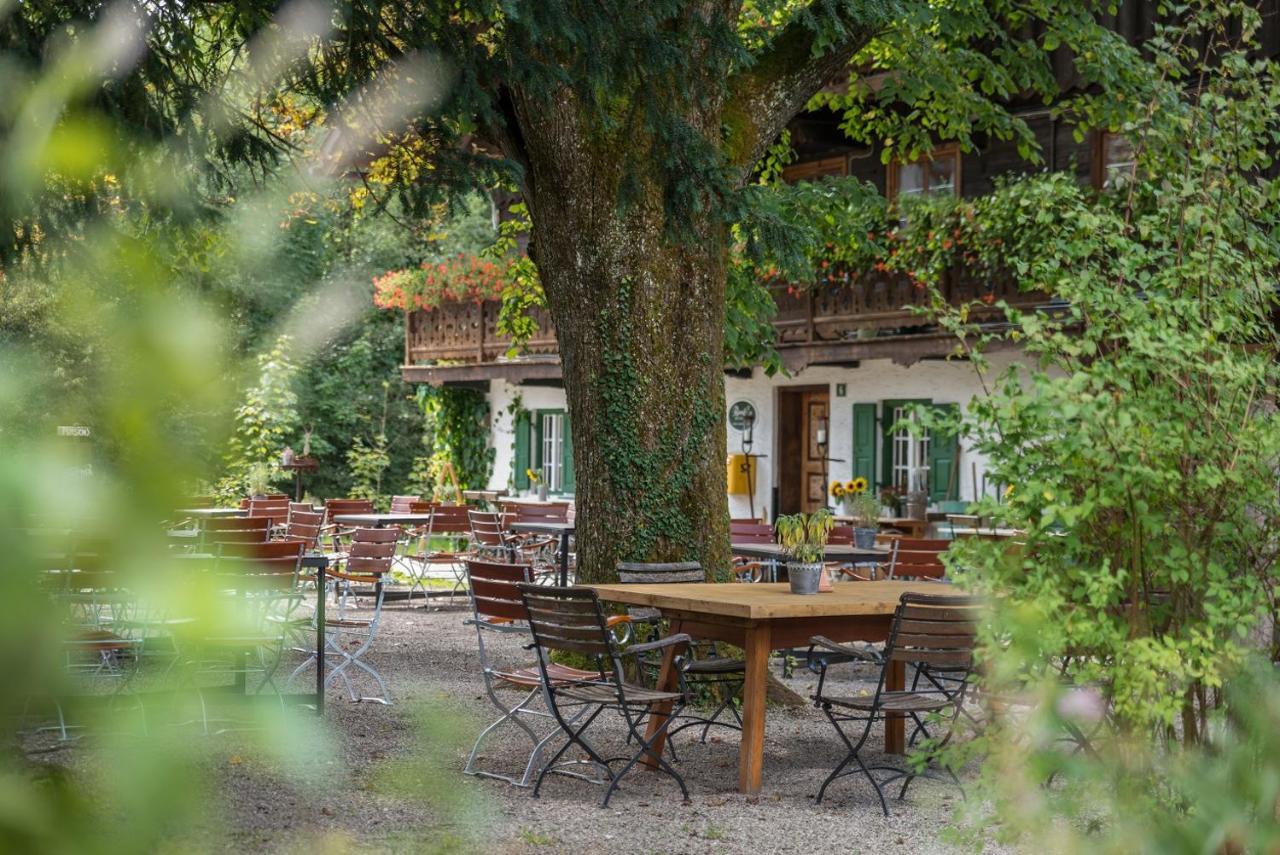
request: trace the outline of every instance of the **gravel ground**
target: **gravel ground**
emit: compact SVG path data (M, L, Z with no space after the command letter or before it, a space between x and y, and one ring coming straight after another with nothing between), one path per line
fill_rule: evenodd
M231 851L280 851L366 849L377 851L480 850L503 852L811 852L832 850L918 853L952 851L938 839L959 792L931 781L916 782L904 802L891 801L892 816L886 820L868 784L852 776L834 784L821 807L812 802L819 784L843 755L828 721L810 706L769 710L762 793L750 798L736 793L738 733L721 727L703 746L691 728L678 736L679 768L692 800L682 805L678 787L668 776L642 773L629 776L606 810L598 806L603 788L563 776L548 777L540 798L503 782L461 775L474 735L496 717L478 673L475 630L462 624L469 613L459 605L434 609L390 603L370 661L382 672L391 689L395 704L351 703L337 685L328 692L325 726L333 736L334 754L299 782L237 734L206 737L209 765L223 808L209 821L226 823L188 841L196 848L224 848ZM529 750L528 738L510 726L494 736L484 754L485 767L514 773L522 769ZM617 716L599 719L589 732L606 757L623 753L625 726ZM501 662L531 662L518 637L500 637L491 649ZM93 764L92 751L86 744L61 751L69 765ZM816 679L801 667L787 685L806 698ZM879 730L869 741L868 762L879 756Z

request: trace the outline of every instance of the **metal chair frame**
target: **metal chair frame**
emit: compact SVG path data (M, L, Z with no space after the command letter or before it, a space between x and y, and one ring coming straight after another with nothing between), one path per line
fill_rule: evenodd
M541 769L532 794L537 797L547 774L573 774L560 767L591 766L609 776L601 806L606 808L621 779L647 754L657 768L675 779L686 802L690 796L681 775L652 747L687 702L684 693L649 690L625 683L622 659L675 646L686 647L692 640L684 632L652 642L621 648L611 631L594 589L554 587L520 582L518 588L529 617L529 623L551 712L568 739ZM622 715L628 730L628 744L633 738L640 747L631 757L604 758L583 735L607 708ZM590 680L557 680L552 676L549 652L556 650L584 655L595 662L595 672ZM642 726L656 704L671 703L672 709L650 737L644 735ZM585 751L588 760L560 760L573 745ZM612 772L613 763L624 763L617 773Z
M932 736L922 715L937 715L946 732L934 748L932 760L951 738L969 688L978 600L970 597L903 593L896 611L882 659L862 648L837 643L819 635L811 640L810 658L820 676L813 700L831 722L848 752L823 783L815 800L820 804L829 785L842 776L862 773L872 785L886 817L890 814L882 788L898 780L903 780L898 799L904 798L911 783L918 777L940 778L896 765L867 765L859 755L875 724L889 714L908 715L916 725L909 743L914 745L919 735ZM860 660L881 665L875 694L870 699L844 697L828 694L826 681L829 665ZM890 692L885 687L888 670L896 661L914 667L916 672L910 689ZM845 725L863 723L862 733L854 739L846 732ZM964 792L954 770L944 767L952 782ZM872 772L890 772L880 781ZM921 690L921 677L927 685Z

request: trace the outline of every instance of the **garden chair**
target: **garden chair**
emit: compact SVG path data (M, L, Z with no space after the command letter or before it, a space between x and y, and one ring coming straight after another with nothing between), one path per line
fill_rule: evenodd
M270 531L270 520L264 517L248 517L244 518L220 518L208 520L203 529L201 539L204 549L216 554L218 546L229 543L245 544L250 543L264 543L268 540Z
M688 635L681 633L651 642L621 648L608 623L595 591L589 588L561 588L522 582L517 585L526 609L549 707L568 740L540 771L533 793L536 798L548 773L569 774L567 767L588 765L610 776L601 805L606 807L620 780L646 755L677 782L687 803L689 794L682 778L652 745L682 711L686 699L684 693L652 690L625 681L622 659L676 647L678 653L692 641ZM639 747L633 755L605 759L583 735L607 708L618 713L626 723L629 741L635 740ZM550 657L553 652L575 654L595 664L590 679L557 679ZM642 724L658 704L672 704L670 711L648 739L644 736ZM566 752L575 747L584 751L589 759L559 762ZM624 764L613 774L612 763Z
M944 581L946 570L941 557L951 545L951 541L945 540L896 538L889 570L889 578L901 579L906 578L935 580Z
M248 692L248 677L255 676L259 680L252 693L270 689L283 707L283 698L273 679L283 653L289 620L300 598L299 575L303 546L300 542L221 543L210 577L205 580L211 596L225 596L229 608L218 612L220 618L213 624L197 624L183 635L193 640L194 648L186 653L186 662L200 705L201 721L205 734L209 732L210 719L205 687L198 681L212 675L232 675L238 685Z
M306 550L317 550L321 548L321 538L324 528L324 513L295 511L290 514L284 535L286 539L304 542Z
M468 512L471 528L473 553L480 558L510 560L514 559L514 551L509 545L499 513L473 510Z
M370 701L390 705L390 696L381 674L364 658L376 640L384 601L384 578L391 570L399 535L396 529L360 528L352 532L349 548L340 565L327 571L326 578L335 591L336 609L325 617L326 666L330 670L324 681L326 689L334 680L341 679L352 702ZM347 595L353 585L373 585L372 613L367 616L357 616L351 603L356 599ZM353 668L363 671L377 684L380 695L357 695L348 671ZM289 677L290 683L316 661L315 650L310 650L307 657Z
M776 569L772 563L745 556L733 556L731 568L738 582L757 582L776 577ZM775 532L771 525L752 520L747 522L737 521L730 521L730 543L775 543Z
M464 564L471 537L470 507L466 505L451 505L432 503L414 503L412 513L431 513L430 523L419 531L419 548L417 554L406 554L404 557L410 568L414 589L421 589L426 595L426 580L431 566L448 566L454 574L453 583L449 596L451 605L457 593L465 589L466 577ZM431 541L438 537L450 538L454 549L437 549Z
M667 745L672 746L671 737L687 727L702 727L700 742L705 743L710 727L720 726L740 731L742 723L734 701L739 694L745 678L745 661L720 655L715 644L693 646L677 671L682 690L686 695L696 697L698 689L719 691L718 704L709 716L690 714L682 716L683 722L669 729ZM619 581L625 584L661 584L706 582L706 574L699 562L655 563L622 562L617 565ZM626 609L632 628L648 624L657 635L661 629L662 616L658 609L632 606ZM656 683L661 664L661 655L652 653L638 657L638 661L650 684ZM720 716L728 710L734 721L720 720Z
M281 529L288 523L290 501L286 498L251 498L248 503L247 510L247 517L252 518L264 517L269 518L272 529Z
M816 801L820 803L829 785L840 777L862 772L874 788L885 816L890 815L882 788L897 780L904 780L898 798L903 799L910 784L917 777L936 777L908 766L866 765L860 754L875 724L889 715L909 716L915 725L911 743L921 734L932 739L925 717L938 715L939 726L946 729L932 749L933 758L950 739L957 718L963 707L973 665L974 638L979 605L976 598L904 593L896 609L882 658L861 647L838 643L819 635L811 639L811 658L820 677L813 699L835 728L848 753L821 785ZM862 661L880 665L880 675L873 695L836 693L828 682L829 667L835 664ZM899 664L917 671L909 690L890 691L885 688L888 669ZM952 782L960 786L953 770L947 769ZM890 772L880 781L874 772ZM855 734L860 723L863 732Z
M358 526L354 526L336 523L334 518L339 515L354 514L365 514L374 513L375 509L372 501L364 499L330 499L325 501L325 509L334 551L339 553L343 552L343 543Z
M546 705L546 694L542 671L536 664L516 669L503 669L490 661L486 639L493 634L529 636L528 615L517 587L518 583L533 583L532 566L469 557L466 566L473 617L465 623L476 626L481 669L487 696L503 715L481 731L474 744L464 769L465 774L498 779L523 787L530 786L533 776L541 767L540 763L545 746L562 731L557 725L541 737L526 719L553 719L548 705L543 710L533 707L540 700ZM517 725L532 741L533 747L519 778L479 769L480 748L488 736L507 724ZM546 672L558 683L595 679L596 673L550 662ZM499 686L508 686L525 692L519 702L512 706L497 695Z
M420 502L420 496L414 495L397 495L392 497L390 505L390 513L397 514L408 514L413 512L412 509L413 505Z

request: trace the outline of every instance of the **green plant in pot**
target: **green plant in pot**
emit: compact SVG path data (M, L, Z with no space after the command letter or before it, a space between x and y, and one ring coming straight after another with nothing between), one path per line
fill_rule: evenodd
M852 495L847 495L844 502L847 514L852 518L854 540L855 546L861 549L868 549L874 547L876 537L879 532L880 498L874 493L865 489Z
M792 593L801 594L813 594L818 592L825 548L834 523L834 518L828 509L822 508L812 514L800 513L778 517L775 528L787 564L789 581Z
M272 471L268 464L260 462L250 466L246 476L246 486L251 497L261 498L266 496L270 488Z

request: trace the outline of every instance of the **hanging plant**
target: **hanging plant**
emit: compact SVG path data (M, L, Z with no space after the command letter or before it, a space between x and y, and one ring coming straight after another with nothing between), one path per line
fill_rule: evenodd
M381 308L431 310L446 302L479 302L501 299L505 290L516 282L518 258L503 259L495 261L468 254L460 254L440 262L425 262L418 267L392 271L374 279L374 304Z

